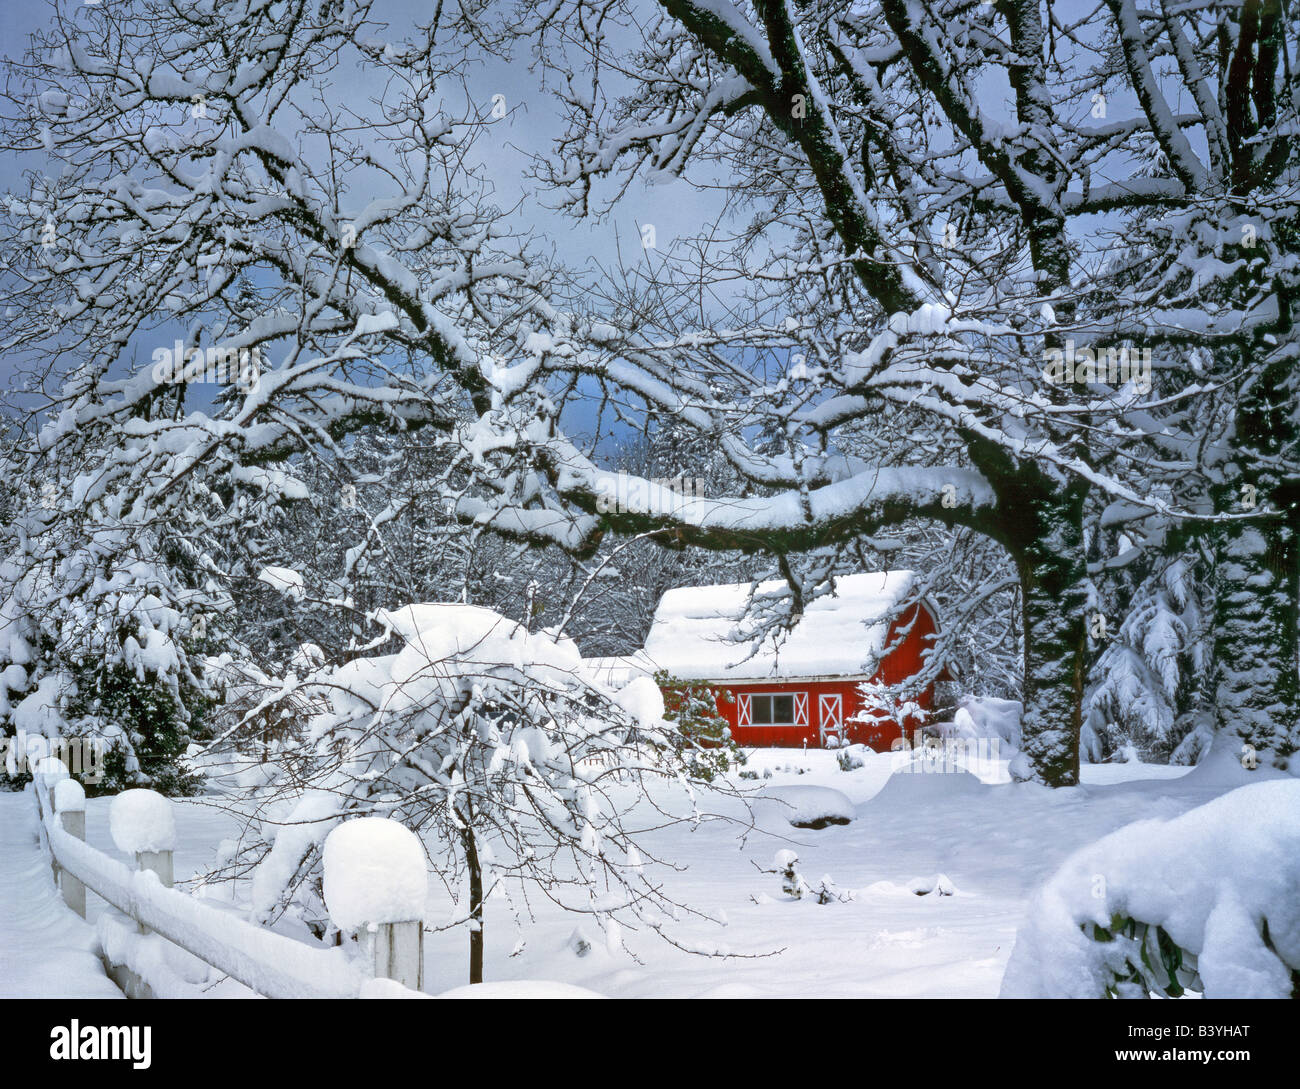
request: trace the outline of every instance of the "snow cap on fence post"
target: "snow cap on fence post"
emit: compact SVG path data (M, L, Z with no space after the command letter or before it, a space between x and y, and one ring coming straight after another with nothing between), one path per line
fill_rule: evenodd
M143 852L170 851L174 849L176 832L171 802L161 794L149 789L129 789L115 796L110 807L110 829L113 840L118 849L127 854L137 855Z
M387 818L361 817L336 826L326 837L323 856L323 892L330 918L343 933L355 933L376 977L390 978L418 991L423 984L423 922L427 892L426 854L418 837L398 822Z
M86 800L84 788L75 780L70 777L58 780L54 785L53 796L53 802L56 813L60 814L85 811Z
M110 807L110 829L113 840L118 849L135 857L139 869L154 872L164 887L171 888L174 883L174 867L173 856L176 834L171 802L161 794L147 789L130 789L115 796ZM142 925L141 932L148 932Z
M79 840L85 841L86 816L85 811L86 802L84 787L73 778L63 778L55 783L53 793L53 806L59 822L65 832ZM65 869L60 868L58 874L59 889L66 904L84 919L86 915L86 890L81 881Z

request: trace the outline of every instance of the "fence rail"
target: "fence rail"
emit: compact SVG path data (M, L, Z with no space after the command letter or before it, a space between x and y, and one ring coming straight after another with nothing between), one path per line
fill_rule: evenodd
M58 887L71 908L86 918L85 889L89 889L137 924L140 935L155 934L266 998L355 998L377 977L396 980L383 994L421 986L423 923L418 920L362 926L360 948L371 955L350 955L346 948L316 948L267 930L171 888L171 851L140 852L136 870L86 844L84 813L71 806L57 811L55 784L67 778L38 772L34 784L41 843L50 856ZM122 940L130 932L112 920L100 919L101 947L111 975L131 997L155 997L158 988L150 986L148 958L140 954L145 942ZM412 951L397 965L389 954L381 961L372 952L381 946L388 951L399 947Z

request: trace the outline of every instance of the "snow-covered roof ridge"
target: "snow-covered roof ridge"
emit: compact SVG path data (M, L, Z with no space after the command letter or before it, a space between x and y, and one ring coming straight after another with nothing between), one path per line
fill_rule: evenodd
M774 644L769 638L756 648L745 617L751 600L776 599L786 587L782 580L760 583L755 591L751 583L679 588L666 592L658 605L643 654L657 666L682 679L715 681L870 676L876 669L885 644L891 618L916 583L913 571L864 572L835 578L835 593L820 596L809 604L800 620Z

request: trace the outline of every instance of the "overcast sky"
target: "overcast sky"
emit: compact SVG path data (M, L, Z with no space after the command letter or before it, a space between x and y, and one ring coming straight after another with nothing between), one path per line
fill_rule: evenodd
M669 249L677 238L694 236L716 217L720 202L717 193L701 193L682 181L650 185L635 180L629 198L622 201L616 218L579 222L546 209L546 198L524 174L532 155L548 153L562 123L552 96L540 87L540 77L529 71L526 56L509 63L492 60L477 66L469 72L471 94L486 113L496 93L504 95L511 114L491 127L473 148L490 176L502 208L512 208L522 200L514 223L534 230L540 241L569 266L579 267L594 259L604 264L615 261L620 243L624 259L641 256L639 227L653 224L659 249ZM49 23L51 8L46 0L0 0L0 52L7 57L21 57L31 32ZM429 0L379 0L372 11L377 19L389 22L394 39L402 36L409 23L430 18ZM35 160L20 163L14 155L0 154L0 192L21 186L21 170L46 165ZM334 92L341 98L365 97L372 91L352 73L343 68L335 72ZM0 383L7 385L13 380L15 361L0 359ZM65 0L64 11L75 12L74 3ZM131 0L105 0L114 5Z

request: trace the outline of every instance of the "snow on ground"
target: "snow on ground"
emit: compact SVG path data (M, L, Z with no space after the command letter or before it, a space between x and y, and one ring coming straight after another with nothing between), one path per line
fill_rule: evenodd
M1082 787L1060 790L1007 782L1004 762L987 775L988 784L968 774L891 774L896 758L873 753L857 771L841 772L831 751L758 750L749 759L758 787L828 786L848 796L856 808L854 821L816 831L791 828L782 813L758 814L759 827L742 840L736 827L717 822L656 832L648 838L648 849L689 867L668 886L695 910L725 917L727 926L688 920L670 931L685 944L720 945L751 960L696 956L668 946L653 934L624 931L624 939L642 963L622 952L609 952L595 925L533 898L538 921L517 933L505 902L488 905L486 979L530 978L566 982L612 996L741 997L995 997L1030 895L1072 851L1136 819L1173 817L1249 780L1245 774L1137 764L1085 766ZM797 851L800 871L813 888L827 875L840 890L853 890L852 901L822 905L784 896L779 875L760 873L782 847ZM459 932L427 935L426 989L436 992L466 982L467 937ZM956 887L955 895L915 895L911 883L932 884L940 873ZM444 904L431 904L430 924L449 911ZM509 955L521 938L523 951Z
M841 793L853 810L853 821L816 830L790 827L786 807L759 803L750 822L740 802L722 798L713 808L732 819L658 829L643 837L647 851L685 867L666 881L677 900L726 925L687 916L667 929L683 945L741 954L733 959L695 955L668 945L652 933L623 928L628 952L610 944L591 919L565 912L534 891L526 904L494 897L487 906L487 981L550 981L613 996L995 997L1030 897L1072 852L1137 819L1171 819L1232 789L1263 778L1225 759L1196 769L1138 764L1085 765L1081 787L1056 791L1008 781L1005 761L979 767L980 776L964 772L896 774L898 756L869 753L860 769L841 771L832 752L767 749L753 752L746 770L757 777L732 780L739 789L770 793L785 787L821 787ZM14 829L32 800L24 795L0 795L4 833L0 894L25 901L5 908L2 918L44 918L52 894L29 830L27 843ZM198 799L176 803L178 883L211 864L218 842L239 836L235 817ZM426 991L442 993L467 983L468 934L460 929L426 934ZM1 937L0 993L10 993L52 954L10 927ZM826 904L786 897L771 860L781 848L796 851L801 875L815 889L825 876L852 899ZM88 838L93 845L119 858L109 832L108 799L88 802ZM431 881L427 924L436 927L455 911L439 881ZM82 933L65 920L55 926L57 937L87 970ZM228 980L208 992L222 997L248 993ZM59 965L41 983L47 993L61 993ZM953 895L916 895L913 888L954 888ZM91 894L91 921L105 906Z
M31 793L0 793L0 998L101 998L122 997L120 991L106 976L97 954L94 930L68 909L55 889L48 859L39 844L36 813Z

